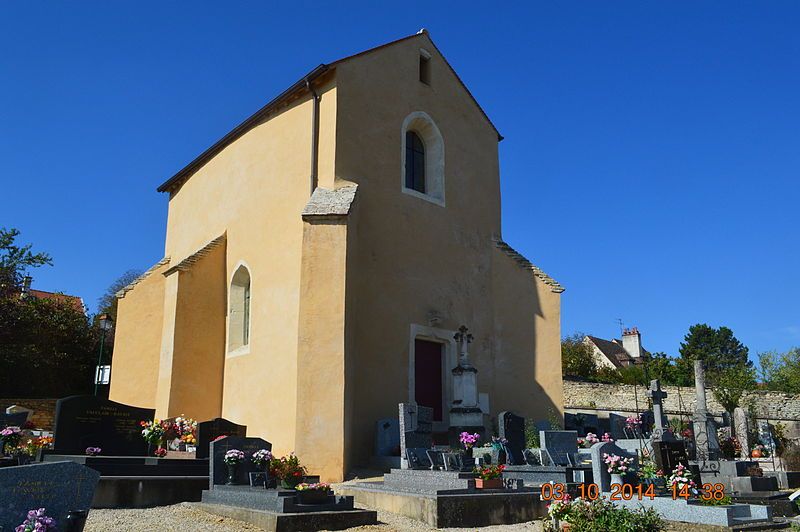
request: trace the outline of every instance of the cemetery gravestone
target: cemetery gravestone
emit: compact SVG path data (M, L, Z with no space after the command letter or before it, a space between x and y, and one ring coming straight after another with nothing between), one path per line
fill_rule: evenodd
M678 440L672 441L653 441L654 456L657 467L668 475L680 464L689 467L689 458L684 441Z
M577 431L561 431L545 430L540 432L540 444L542 448L547 450L555 465L564 466L570 466L574 465L575 459L574 458L578 451L577 446Z
M12 531L25 520L28 510L45 508L47 516L54 518L59 530L63 530L66 523L67 514L71 511L89 511L96 487L100 476L98 472L83 465L72 462L48 462L0 469L0 530Z
M523 452L526 446L525 431L525 418L514 414L508 411L504 411L499 414L499 436L507 440L506 449L507 455L506 460L509 465L524 465L525 463Z
M25 424L28 418L28 414L24 412L18 413L10 413L0 414L0 428L3 428L11 426L14 427L20 427Z
M236 484L246 485L250 483L250 473L263 472L266 467L258 468L251 459L253 453L258 450L265 449L271 451L272 447L271 443L260 438L253 437L225 436L210 443L209 476L210 490L216 484L226 484L228 477L228 471L227 466L224 462L224 456L227 451L234 449L244 452L245 460L236 466Z
M616 440L621 439L631 438L632 436L626 433L626 421L627 417L616 413L609 413L610 434L612 438Z
M57 401L56 405L54 429L55 434L54 449L57 454L84 454L87 447L100 447L104 456L147 456L148 446L142 436L140 422L153 419L155 410L135 407L89 395L81 395L64 398Z
M748 418L746 411L740 407L735 407L733 414L733 423L735 435L742 447L741 458L745 459L749 459L749 452L750 448Z
M197 430L197 439L196 458L200 459L209 457L209 444L215 439L221 436L230 436L245 437L247 428L245 425L239 425L223 418L216 418L211 420L198 423Z
M399 423L397 419L386 418L376 421L376 428L375 451L376 456L397 456L399 452L400 444Z
M425 452L432 448L433 442L432 432L433 408L422 406L411 403L399 403L399 429L401 453L401 467L406 468L412 466L429 468L431 464ZM410 455L408 450L415 450ZM415 464L410 463L413 457Z
M26 421L30 421L34 413L34 410L24 407L16 405L12 405L6 408L6 414L14 414L25 413L27 416Z
M624 458L632 458L634 469L636 469L638 460L635 454L627 452L611 442L599 442L590 448L593 474L593 482L598 485L601 492L610 492L610 475L604 462L603 454L615 454Z

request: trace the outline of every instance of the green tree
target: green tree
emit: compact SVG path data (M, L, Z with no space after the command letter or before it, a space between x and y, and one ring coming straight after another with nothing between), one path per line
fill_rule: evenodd
M116 294L143 274L140 270L132 269L125 272L110 285L98 300L98 314L107 314L111 317L113 322L116 322L118 301Z
M680 384L676 376L676 368L675 361L665 353L661 352L645 354L643 362L648 383L648 385L650 380L658 379L662 384L675 385Z
M748 358L748 348L737 339L729 328L723 326L715 329L705 324L697 324L690 327L680 348L680 357L677 361L675 379L679 385L690 386L694 381L694 361L699 360L704 361L709 381L713 383L714 379L727 369L740 366L752 367L752 363Z
M716 376L712 392L715 397L720 404L728 413L732 413L734 409L740 405L741 399L745 391L755 388L756 381L755 378L756 374L754 368L750 365L744 364L740 364L722 369Z
M561 343L562 365L562 375L573 377L589 380L596 376L597 371L597 367L592 349L584 341L585 335L577 333L563 339Z
M20 233L18 229L1 227L0 232L0 296L19 292L23 279L29 268L34 268L46 265L52 265L52 258L47 253L35 253L31 251L33 245L17 245L16 240Z
M759 354L760 376L761 380L768 389L778 391L794 394L800 394L800 347L795 347L783 353L772 351Z

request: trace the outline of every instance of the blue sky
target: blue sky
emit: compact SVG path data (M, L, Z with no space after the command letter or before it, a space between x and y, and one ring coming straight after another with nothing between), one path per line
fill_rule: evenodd
M646 348L675 355L689 324L727 325L754 352L800 345L798 210L800 151L800 4L793 2L535 2L520 6L459 3L335 3L21 2L2 4L0 15L0 175L4 197L0 225L20 228L24 239L53 255L56 266L35 271L34 287L81 295L93 310L104 289L127 268L145 269L162 257L167 197L154 189L226 132L313 67L426 28L505 137L500 149L505 239L566 286L562 301L562 332L581 331L608 338L618 333L617 317L640 328Z

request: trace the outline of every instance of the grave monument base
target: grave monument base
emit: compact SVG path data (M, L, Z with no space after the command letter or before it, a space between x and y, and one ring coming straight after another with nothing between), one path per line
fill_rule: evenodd
M373 525L377 524L377 515L375 511L358 509L343 511L326 511L310 513L281 513L234 506L204 503L193 503L193 506L211 514L243 521L254 525L264 530L272 532L288 532L318 530L341 530L361 526Z
M641 500L634 498L630 500L624 500L614 501L614 505L634 510L641 507L655 509L665 520L698 524L728 527L735 527L768 526L773 524L772 513L771 509L767 506L744 504L736 504L721 506L705 506L693 501L687 501L680 498L675 500L670 497L656 497L652 499L646 497Z

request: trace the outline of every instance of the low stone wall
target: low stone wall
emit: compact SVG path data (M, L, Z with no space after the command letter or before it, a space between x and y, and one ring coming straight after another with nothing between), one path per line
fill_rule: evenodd
M30 399L8 398L0 398L0 412L5 413L5 409L10 406L15 405L28 408L34 411L32 418L33 423L37 429L49 430L53 430L54 423L55 407L57 399Z
M636 412L637 400L640 412L647 403L647 387L618 384L604 384L564 380L564 405L566 409L630 412ZM796 422L800 421L800 396L768 391L750 391L743 396L742 404L753 403L757 418L781 421ZM694 410L696 400L694 387L663 386L662 388L668 395L664 402L666 413L673 415L690 415ZM707 404L709 412L720 416L725 411L716 400L711 389L707 389Z

